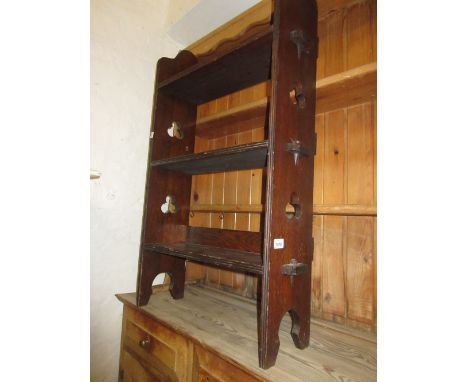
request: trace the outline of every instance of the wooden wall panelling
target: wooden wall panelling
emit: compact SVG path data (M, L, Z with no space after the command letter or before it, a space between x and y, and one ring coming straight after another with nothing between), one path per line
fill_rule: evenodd
M318 44L318 51L317 64L316 75L317 81L325 77L325 60L327 41L326 43L327 25L327 19L318 19L318 25L317 30L319 43Z
M252 187L252 170L238 171L238 182L237 187L238 199L238 203L243 204L250 204ZM255 276L247 275L240 276L239 274L238 278L240 282L235 285L238 287L243 287L242 294L253 297L254 281ZM251 231L251 213L238 213L236 220L236 229ZM253 131L246 131L248 132L241 133L239 137L239 144L253 142Z
M345 144L346 132L344 126L346 122L346 115L345 110L342 109L331 112L325 114L324 145L323 191L323 203L332 205L335 204L346 204L345 189Z
M346 16L346 28L345 32L346 40L346 60L347 58L346 68L348 69L369 63L375 61L376 57L373 51L373 39L371 19L371 6L370 2L361 2L347 9Z
M223 204L224 188L224 173L215 173L210 175L211 180L210 191L211 195L210 204ZM208 102L208 108L209 110L208 115L214 114L226 108L225 102L218 102L223 99L215 100ZM217 268L209 267L207 269L207 280L215 284L219 284L221 270ZM211 139L210 140L209 150L213 150L225 147L226 145L226 137L217 138ZM217 213L211 213L211 221L210 228L223 228L223 222L220 215Z
M339 322L344 322L346 309L345 304L345 263L343 255L344 221L345 217L337 216L323 216L323 249L322 268L323 272L322 277L322 295L323 299L322 304L322 318L329 319Z
M323 222L324 235L323 240L323 258L322 293L323 303L322 307L323 317L330 319L344 318L346 310L345 303L345 262L343 258L343 233L344 217L325 216ZM324 114L324 152L323 181L323 204L346 204L345 185L345 163L346 155L345 151L346 137L346 113L342 109Z
M211 179L210 174L204 174L192 176L191 197L191 204L210 204L211 192ZM206 279L206 267L202 265L191 262L186 262L187 276L187 280L190 281ZM199 212L190 216L189 221L190 226L210 227L211 223L211 214L208 213ZM195 138L195 143L194 152L200 152L208 150L210 143L208 139L204 139L197 136ZM198 106L197 111L197 119L204 117L208 114L208 104Z
M229 172L226 172L224 176L225 183L224 186L224 197L223 204L233 204L237 203L237 171L233 171ZM220 284L225 285L230 288L234 288L234 283L235 273L230 271L224 270L220 272ZM234 213L222 213L223 221L223 229L235 229L236 225L236 217ZM226 137L226 144L228 147L237 145L237 138L235 134ZM230 104L228 102L228 108L230 108Z
M370 102L348 108L347 115L347 124L346 128L347 132L347 196L349 204L364 205L375 205L374 198L374 129L372 121L372 105Z
M243 292L245 288L245 275L241 273L232 272L232 281L229 283L223 283L239 293ZM227 175L230 181L232 180L234 183L229 185L232 191L230 200L238 204L239 171L234 171L236 172L231 172ZM229 102L229 109L235 108L242 105L241 96L242 91L238 91L228 96ZM231 213L229 214L225 214L225 217L230 225L229 228L234 229L240 230L237 219L241 214ZM234 134L227 137L233 145L239 145L239 134ZM229 199L225 201L226 205L230 203Z
M375 0L369 0L351 3L347 8L337 9L329 13L319 20L318 28L319 40L319 53L317 65L317 80L376 61L377 57L376 52L377 29L376 22L377 17Z
M324 76L330 76L346 70L346 51L344 45L344 17L345 13L343 9L335 12L326 19L326 27L321 31L326 34L322 36L319 35L319 44L323 44L323 55L318 57L324 61Z
M374 268L373 264L374 258L373 246L374 232L374 217L347 217L347 239L346 256L347 264L346 285L347 317L352 320L365 323L372 325L374 317Z
M261 195L262 170L259 169L212 174L207 176L211 179L203 191L211 195L198 198L200 205L203 200L205 204L259 204L261 200ZM262 83L199 106L198 119L221 112L261 99L268 94L269 83ZM253 296L256 289L256 277L213 268L205 267L207 271L207 282L215 286L232 290L240 294ZM259 231L260 214L238 213L210 213L208 226L216 228ZM255 119L247 122L249 130L223 137L207 140L209 149L224 147L264 140L264 120ZM199 225L200 219L194 218L201 212L196 212L190 221L190 225ZM194 177L192 189L199 189L199 178ZM195 205L193 198L191 202ZM197 141L201 139L197 136Z
M312 314L316 316L373 330L375 324L376 295L375 288L375 217L324 217L314 216L314 230L315 246L313 275ZM317 204L322 201L325 205L345 203L353 205L375 206L376 145L375 101L365 103L317 115L316 119L317 139L314 198Z

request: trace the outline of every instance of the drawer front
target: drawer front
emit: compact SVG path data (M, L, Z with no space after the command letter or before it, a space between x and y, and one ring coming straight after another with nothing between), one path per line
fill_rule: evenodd
M208 351L199 346L194 346L193 372L192 377L192 382L259 382L264 380L260 379L253 375L248 373L211 352Z
M188 371L190 362L188 341L183 337L165 327L150 319L143 314L127 306L124 309L124 317L122 347L121 368L121 374L123 374L123 381L132 381L132 379L127 379L126 374L131 375L135 374L135 369L142 375L146 375L143 372L152 377L151 381L187 381ZM145 381L145 377L140 378ZM134 365L137 361L138 366Z
M168 380L166 375L164 375L161 371L154 368L154 367L135 355L124 350L121 355L121 361L119 375L119 382L158 382Z

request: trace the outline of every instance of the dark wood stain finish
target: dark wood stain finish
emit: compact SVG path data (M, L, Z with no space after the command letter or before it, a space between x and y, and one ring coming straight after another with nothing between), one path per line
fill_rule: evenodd
M268 140L263 142L253 143L216 150L207 151L199 153L159 160L152 162L152 166L191 175L207 173L232 171L265 167L268 148Z
M200 104L208 101L259 83L268 79L270 74L272 33L270 28L254 36L242 44L227 52L215 52L209 60L205 60L173 76L159 84L159 91L165 94L169 94L195 104Z
M309 152L313 152L315 132L315 105L316 45L312 46L308 54L302 53L299 59L297 47L291 39L290 32L300 29L307 40L317 41L317 10L315 0L275 1L272 59L272 85L270 105L269 134L269 153L267 171L267 188L266 192L264 246L263 256L265 267L262 280L262 293L259 332L259 349L260 367L268 368L274 365L279 347L278 329L283 317L288 311L292 319L291 335L296 346L301 349L308 346L310 335L311 264L313 250L312 233L313 156L300 156L296 165L293 155L284 149L293 140L298 140ZM307 265L305 272L294 277L281 274L282 265L291 263L292 259ZM301 208L301 217L289 219L285 213L285 208L294 196ZM300 88L304 100L300 104L291 102L290 95L291 90ZM284 249L274 249L274 239L284 239Z
M260 253L256 253L241 251L233 249L217 247L205 245L195 244L187 242L167 244L154 243L145 245L145 250L157 252L159 254L164 254L174 256L204 264L211 265L235 271L259 274L263 273L262 259Z
M158 61L153 118L154 137L150 146L143 227L137 287L137 306L148 304L152 291L152 283L157 274L167 272L171 277L170 292L175 299L184 297L185 263L186 259L231 270L259 274L261 289L259 308L259 365L265 369L274 366L279 347L278 331L283 316L288 312L292 318L291 334L296 347L303 349L309 345L310 328L311 264L313 251L312 230L312 194L315 135L315 85L317 37L317 12L315 0L276 0L273 25L251 34L236 46L231 42L200 60L188 51L181 51L175 59L162 58ZM266 162L266 176L265 211L262 234L257 233L189 227L191 175L204 173L264 167ZM208 152L194 154L194 141L196 125L196 105L225 95L271 78L272 91L267 113L268 141ZM168 135L167 130L174 121L183 126L184 137L179 140ZM170 194L177 207L174 213L163 214L161 206ZM294 214L286 214L285 209L289 202L297 209ZM287 264L293 268L300 264L300 271L282 272ZM275 239L282 239L284 246L274 245ZM296 152L290 147L301 147Z
M240 251L260 253L262 252L262 238L261 233L248 231L234 230L211 228L193 227L189 227L187 238L187 241L194 244L197 244L236 249Z

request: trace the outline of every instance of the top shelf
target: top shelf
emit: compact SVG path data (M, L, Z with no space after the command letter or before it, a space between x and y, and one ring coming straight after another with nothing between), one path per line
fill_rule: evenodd
M198 63L161 82L158 87L161 93L171 95L197 105L223 96L264 81L269 79L270 75L272 40L272 27L268 26L265 30L248 39L242 44L226 52L215 53L209 58Z

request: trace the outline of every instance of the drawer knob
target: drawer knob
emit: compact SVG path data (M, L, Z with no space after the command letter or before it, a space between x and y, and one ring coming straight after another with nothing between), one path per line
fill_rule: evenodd
M147 337L143 339L139 342L140 347L141 347L146 350L148 350L151 344L151 341L149 337Z

